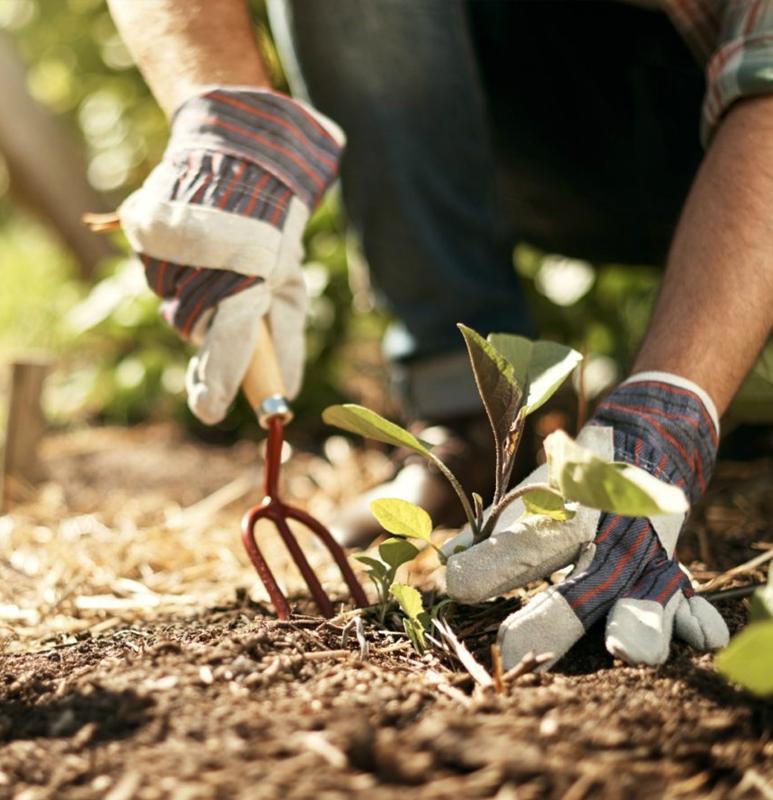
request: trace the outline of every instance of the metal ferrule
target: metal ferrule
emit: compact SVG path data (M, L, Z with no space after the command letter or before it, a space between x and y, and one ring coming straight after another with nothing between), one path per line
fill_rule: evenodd
M273 418L279 417L284 424L288 424L293 419L293 413L290 407L289 402L284 396L276 394L269 396L262 401L257 413L259 424L266 430L269 426L269 421Z

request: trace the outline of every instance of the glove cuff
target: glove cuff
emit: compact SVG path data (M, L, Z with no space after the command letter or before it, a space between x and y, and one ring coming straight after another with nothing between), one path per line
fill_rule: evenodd
M640 466L651 474L683 489L692 503L702 495L713 469L718 443L718 427L715 407L704 391L690 382L667 373L639 373L615 389L598 408L590 424L611 426L614 430L615 460Z
M657 371L643 371L632 375L620 385L626 385L639 382L656 381L676 388L685 390L695 395L702 403L712 422L716 435L719 436L720 432L719 416L714 402L706 391L696 383L685 378L672 373Z
M185 101L174 114L171 134L165 158L186 160L192 152L207 152L235 157L258 166L286 185L309 209L313 209L337 175L340 156L345 142L344 134L337 125L305 104L270 90L241 87L215 87Z

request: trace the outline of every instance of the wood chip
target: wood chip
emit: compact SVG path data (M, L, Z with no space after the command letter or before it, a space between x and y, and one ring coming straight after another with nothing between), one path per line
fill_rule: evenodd
M318 661L322 660L346 658L353 655L352 651L343 649L337 650L322 650L310 651L303 654L304 659L308 661Z

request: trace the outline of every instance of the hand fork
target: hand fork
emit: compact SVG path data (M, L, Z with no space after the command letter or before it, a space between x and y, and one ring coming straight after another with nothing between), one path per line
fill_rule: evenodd
M263 319L257 345L241 387L256 413L261 426L269 431L265 461L265 496L262 502L248 511L242 519L242 539L251 561L268 592L279 619L286 620L290 615L290 608L255 540L255 526L260 519L266 518L273 522L301 573L321 613L328 618L334 615L333 605L312 569L287 523L287 519L294 519L307 527L321 539L335 560L358 608L368 606L368 601L347 560L344 551L324 526L308 513L284 503L279 497L278 488L284 427L292 418L292 412L285 396L284 385L268 327ZM82 220L93 232L109 232L120 228L120 219L117 213L102 214L88 213L83 215Z
M285 395L283 380L265 319L261 324L258 343L242 384L242 389L258 417L259 424L268 431L265 460L264 497L260 503L247 511L242 520L242 539L250 559L267 591L279 619L287 620L291 613L289 603L279 587L256 541L255 526L262 519L268 519L273 523L297 566L321 614L330 619L334 614L333 605L306 558L288 524L289 519L299 522L319 537L334 559L357 607L368 606L368 600L349 563L343 550L326 527L311 515L284 502L280 497L278 488L284 428L291 420L293 415Z

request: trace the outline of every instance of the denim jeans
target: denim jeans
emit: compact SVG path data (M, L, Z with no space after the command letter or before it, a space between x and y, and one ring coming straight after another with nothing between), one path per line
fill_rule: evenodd
M349 222L362 244L374 291L397 319L385 338L385 352L395 365L414 413L432 420L480 409L455 323L464 322L480 332L503 331L532 335L535 329L512 260L513 245L521 239L555 252L595 259L639 262L662 260L680 208L702 155L698 139L699 112L704 86L702 72L663 14L615 2L460 0L268 0L272 28L292 89L343 126L349 139L341 173L343 198Z

